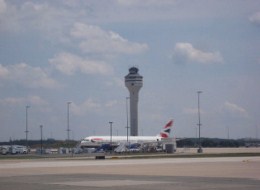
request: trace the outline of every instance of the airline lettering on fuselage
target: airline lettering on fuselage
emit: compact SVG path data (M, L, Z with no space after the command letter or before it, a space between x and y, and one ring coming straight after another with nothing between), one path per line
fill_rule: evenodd
M95 138L91 139L91 142L102 141L104 139L100 138Z

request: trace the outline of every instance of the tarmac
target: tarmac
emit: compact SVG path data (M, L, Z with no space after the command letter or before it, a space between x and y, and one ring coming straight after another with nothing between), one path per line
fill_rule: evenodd
M130 159L105 159L107 160L72 159L68 160L64 159L56 159L0 160L0 190L31 190L54 189L72 189L79 190L84 189L93 190L101 189L112 190L122 189L126 190L139 189L159 190L157 189L172 190L196 190L221 189L240 190L238 189L256 190L260 190L260 157L226 157L204 158L170 158Z

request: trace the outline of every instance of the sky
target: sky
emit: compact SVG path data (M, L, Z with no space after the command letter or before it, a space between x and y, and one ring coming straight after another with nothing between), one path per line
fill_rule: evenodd
M126 106L129 93L124 84L124 78L131 66L139 67L139 74L143 76L143 86L139 94L139 135L157 135L161 129L170 119L174 119L174 127L171 135L177 137L198 137L198 91L203 91L200 95L201 137L231 138L235 139L249 137L254 138L260 135L260 0L254 0L141 0L41 0L0 0L0 141L6 141L25 138L26 122L26 106L31 106L27 109L28 129L28 139L36 140L40 138L40 125L43 125L43 137L65 140L67 136L68 101L69 103L69 116L70 138L76 140L92 135L110 135L109 121L113 121L113 135L126 135L127 118Z

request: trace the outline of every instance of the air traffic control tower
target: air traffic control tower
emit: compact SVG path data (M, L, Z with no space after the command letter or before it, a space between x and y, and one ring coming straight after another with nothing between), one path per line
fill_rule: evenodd
M125 85L128 89L130 94L130 135L133 136L138 136L138 101L139 91L143 85L143 77L137 72L139 71L138 68L134 67L132 67L129 69L129 73L126 77L125 75Z

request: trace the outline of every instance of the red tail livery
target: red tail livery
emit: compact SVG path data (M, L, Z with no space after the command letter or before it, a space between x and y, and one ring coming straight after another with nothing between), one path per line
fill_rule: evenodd
M170 120L164 127L161 131L160 133L160 137L164 138L168 138L170 134L171 128L173 124L173 120Z

